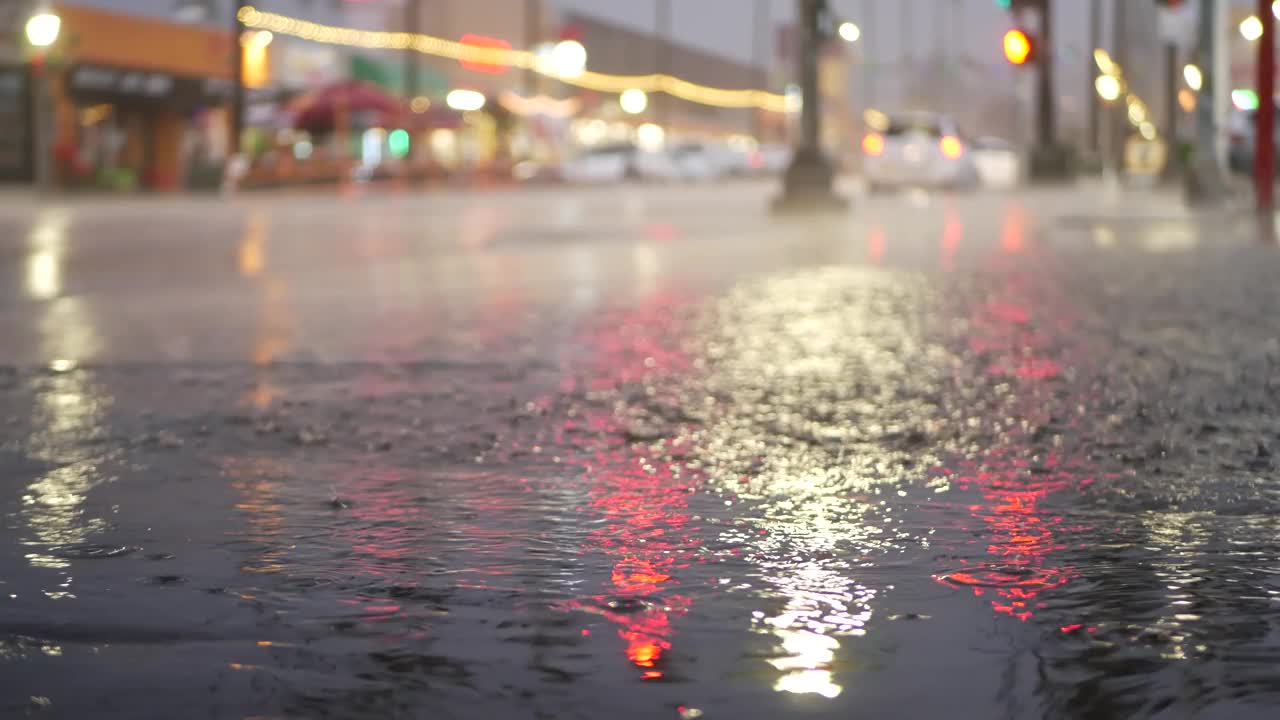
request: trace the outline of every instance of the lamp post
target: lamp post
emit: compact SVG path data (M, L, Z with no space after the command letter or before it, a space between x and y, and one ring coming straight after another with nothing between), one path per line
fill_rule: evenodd
M1109 189L1116 187L1118 183L1118 176L1112 153L1112 149L1114 134L1114 124L1107 123L1100 127L1099 154L1102 164L1102 176L1105 186ZM1113 108L1123 92L1123 87L1119 79L1114 73L1108 60L1108 69L1094 80L1094 88L1102 104L1106 107L1109 114L1114 111Z
M248 5L247 0L235 0L231 22L232 54L232 94L230 106L229 139L229 155L234 158L241 152L245 106L245 99L243 49L241 43L245 27L240 15Z
M1088 151L1096 157L1101 153L1101 132L1100 109L1099 104L1090 102L1088 106ZM1102 7L1101 0L1091 0L1089 14L1089 48L1090 52L1102 47ZM1087 76L1092 83L1093 74L1090 70ZM1088 65L1092 70L1092 61L1088 60Z
M1260 100L1256 114L1256 134L1254 168L1254 176L1257 211L1269 214L1273 209L1275 158L1275 134L1274 125L1276 116L1274 99L1276 66L1275 57L1275 18L1270 0L1259 0L1258 14L1262 28L1258 47L1257 74L1257 94Z
M794 153L793 159L785 175L782 195L775 199L773 207L776 212L841 211L848 207L848 201L834 192L834 168L823 152L821 141L821 94L818 79L818 63L825 36L822 25L827 9L827 0L799 0L798 79L802 96L801 119L801 136Z
M1218 129L1215 114L1215 107L1220 97L1228 92L1226 86L1219 82L1220 74L1215 66L1218 61L1217 0L1201 0L1197 28L1197 42L1200 61L1205 68L1200 74L1201 88L1196 105L1196 138L1191 171L1184 175L1184 188L1187 201L1192 204L1217 204L1226 197L1227 190L1218 160L1216 149Z
M662 75L670 75L670 64L672 25L672 11L671 0L655 0L655 16L654 20L656 39L654 47L656 53L655 62L655 72ZM670 110L672 97L665 93L659 93L655 98L655 121L666 130L670 131Z
M60 34L61 20L58 15L50 11L41 11L34 14L26 23L25 32L29 44L34 48L44 50L52 46L57 40Z
M34 167L37 186L43 189L51 189L54 180L52 150L52 138L55 131L52 115L52 98L48 88L47 67L48 55L60 36L61 30L61 18L46 6L41 6L28 20L25 26L25 35L31 50L33 114Z

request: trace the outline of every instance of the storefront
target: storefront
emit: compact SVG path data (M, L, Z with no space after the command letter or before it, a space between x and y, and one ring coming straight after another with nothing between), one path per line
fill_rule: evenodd
M64 27L48 64L56 130L52 159L59 182L65 187L167 190L215 183L227 150L226 106L230 97L231 41L226 31L100 11L78 6L58 6Z
M32 98L29 68L21 65L0 65L0 183L25 183L34 180L34 141L32 129Z
M217 109L228 101L230 85L226 80L94 64L75 64L64 74L64 98L73 110L75 118L73 143L59 147L59 164L67 182L91 182L102 187L114 189L169 189L188 186L197 180L202 164L215 165L218 140L225 132L221 121L213 122Z

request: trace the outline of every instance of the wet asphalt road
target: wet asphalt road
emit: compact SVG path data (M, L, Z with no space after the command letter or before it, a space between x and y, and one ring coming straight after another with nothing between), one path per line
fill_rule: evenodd
M1191 218L1164 197L1140 194L1113 206L1091 191L869 198L846 220L780 222L765 215L766 186L503 191L475 194L259 195L236 200L86 201L59 205L0 200L0 717L71 718L693 718L697 717L1274 718L1280 706L1280 492L1273 453L1280 453L1280 255L1233 217Z

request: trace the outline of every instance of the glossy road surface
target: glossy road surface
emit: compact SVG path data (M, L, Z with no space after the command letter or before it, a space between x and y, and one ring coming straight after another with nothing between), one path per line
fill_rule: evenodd
M1142 194L1109 201L1092 190L867 198L848 218L781 222L765 215L769 187L742 186L260 196L224 200L80 200L57 205L0 197L0 715L63 718L664 718L1275 718L1280 698L1280 492L1273 453L1280 451L1280 255L1232 217L1190 218L1170 200Z

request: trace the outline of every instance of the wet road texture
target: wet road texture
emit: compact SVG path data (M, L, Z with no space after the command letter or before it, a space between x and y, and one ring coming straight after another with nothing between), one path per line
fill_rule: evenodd
M1280 255L1225 218L1195 219L1153 197L1111 207L1084 192L872 197L843 220L780 221L767 217L768 187L502 191L473 194L268 195L218 200L142 200L0 205L0 717L67 718L1275 718L1280 711L1280 420Z

